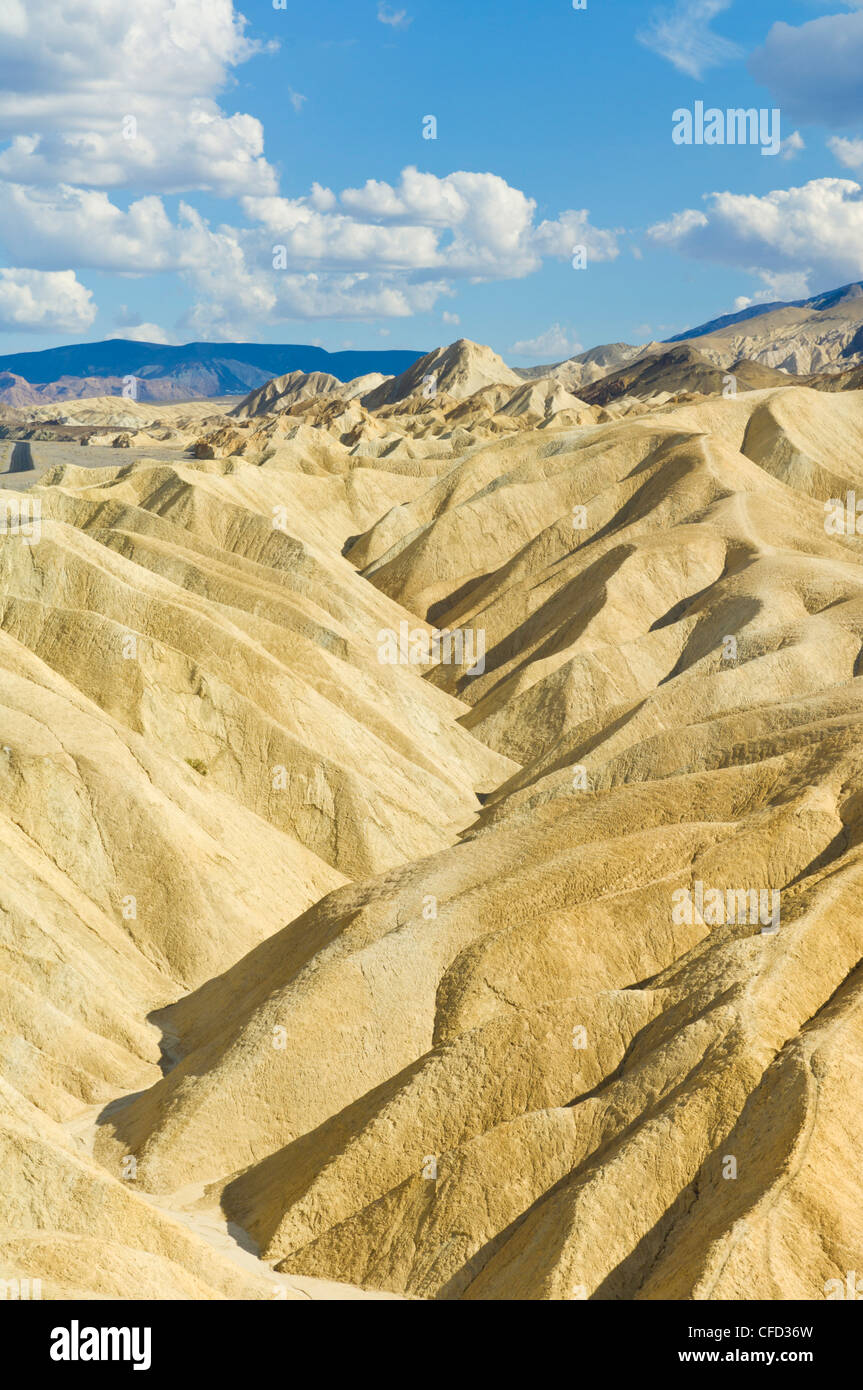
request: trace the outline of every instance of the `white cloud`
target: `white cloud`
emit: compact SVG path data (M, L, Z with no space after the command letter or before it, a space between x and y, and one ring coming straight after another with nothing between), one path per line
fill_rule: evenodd
M162 344L171 344L174 340L160 326L153 323L143 322L133 325L123 326L119 330L108 335L111 338L117 338L139 342L144 342Z
M834 136L829 138L827 142L828 146L839 162L848 168L856 169L863 168L863 139L848 139Z
M7 40L11 37L21 37L27 33L27 12L21 0L6 0L0 15L0 32Z
M534 224L536 202L495 174L460 171L441 177L409 167L403 171L398 186L370 179L362 188L343 190L339 202L352 216L379 224L391 224L451 232L450 238L438 240L439 258L434 265L444 264L449 274L494 278L516 278L537 269L544 257L570 259L574 245L586 244L590 256L597 261L614 259L618 253L616 234L591 227L587 211L565 211L556 220Z
M699 80L706 70L741 57L743 52L738 45L711 30L711 21L730 7L731 0L678 0L673 9L662 10L651 16L649 27L637 34L639 42L659 54L680 71Z
M236 336L237 325L256 338L262 328L293 318L398 318L432 310L460 278L478 282L522 277L537 271L546 257L569 258L575 245L585 245L592 260L611 260L618 254L616 233L592 228L587 212L571 210L537 224L535 200L493 173L460 171L441 177L408 167L394 185L376 180L338 193L315 182L306 198L281 197L274 172L264 157L264 128L254 116L224 108L224 94L235 68L262 49L245 37L246 20L225 0L39 0L0 0L0 144L0 240L9 259L37 274L64 273L70 265L131 277L168 273L181 274L197 299L187 321L211 336ZM217 226L186 200L170 212L164 197L189 191L239 199L244 214ZM380 3L377 19L396 30L412 22L405 9ZM284 82L285 98L299 113L307 98ZM133 333L160 333L157 325L131 324ZM284 247L284 271L273 264L275 246ZM131 188L130 199L112 192Z
M809 280L807 274L800 272L779 272L761 271L760 275L765 284L764 289L750 296L740 296L735 300L734 307L735 311L741 311L755 304L796 301L810 297Z
M57 271L48 273L29 269L0 268L0 328L9 331L23 331L32 330L82 332L88 329L96 317L96 307L92 302L92 293L81 284L72 270Z
M401 269L438 268L443 264L438 249L438 239L434 229L415 225L384 226L357 220L341 212L320 213L305 200L273 197L243 199L243 206L248 216L265 228L277 245L284 247L290 265L349 266L360 269L382 266Z
M570 260L577 247L586 247L589 260L598 261L615 260L619 253L617 238L620 232L596 229L590 225L588 210L570 210L561 214L557 219L542 221L530 241L538 255Z
M67 182L98 187L138 186L166 193L200 189L226 196L275 190L275 176L263 156L263 129L258 119L243 113L226 114L215 99L232 69L259 49L244 37L245 20L234 11L232 0L139 0L133 5L113 0L47 0L25 7L5 2L0 13L0 138L12 141L0 157L0 176L21 183Z
M863 11L858 9L852 13L827 15L795 27L784 22L774 23L763 46L752 55L749 66L754 77L769 88L775 102L800 121L830 126L851 124L863 119L863 85L859 76L863 68Z
M412 281L386 273L330 273L279 271L248 266L241 247L220 235L214 242L212 254L186 273L199 299L184 321L184 332L202 339L231 340L246 336L259 337L261 327L293 320L406 318L431 311L440 297L450 292L445 280Z
M317 211L324 212L335 210L338 201L334 193L330 189L323 187L314 181L308 200L309 204Z
M391 9L386 3L379 3L377 13L377 21L394 28L406 28L412 23L412 19L404 9L398 10Z
M706 211L686 210L647 231L654 243L702 259L739 267L775 285L777 275L796 275L800 286L816 275L823 282L839 283L863 277L863 188L849 179L822 178L796 188L772 191L762 196L715 192L705 197Z
M805 143L799 131L795 131L780 143L780 158L786 161L790 161L806 148Z
M181 202L177 224L171 221L160 198L148 197L133 202L126 211L115 206L104 192L63 187L52 193L12 185L0 186L0 238L36 266L48 269L72 259L78 264L131 276L179 270L200 298L188 321L200 336L232 338L239 323L253 336L259 336L261 326L291 319L404 317L431 310L440 297L451 292L442 272L432 273L439 258L433 232L420 228L356 224L342 215L321 215L303 203L265 198L258 210L263 223L255 228L213 227L192 207ZM291 251L286 270L273 268L274 230Z
M448 311L444 311L441 316L444 323L451 326L459 326L461 321L459 314Z
M178 269L196 254L195 216L182 205L188 230L172 225L160 198L151 195L131 203L126 212L115 206L104 192L63 186L53 190L41 190L13 184L0 185L0 239L14 259L27 262L32 266L49 269L69 263L109 271L136 274Z
M617 231L594 228L586 210L565 209L557 218L538 220L535 200L494 173L461 170L441 177L408 167L393 184L374 180L340 193L316 183L305 198L280 197L274 171L264 157L264 130L258 118L228 107L224 94L236 68L263 48L246 37L246 22L231 0L43 0L0 0L0 142L10 142L0 153L0 236L9 259L40 280L15 282L20 297L59 274L58 322L87 326L96 312L68 265L133 277L169 272L183 276L197 300L187 319L212 336L260 335L260 329L294 318L401 318L435 309L459 279L475 282L520 278L538 270L546 258L568 259L582 245L591 261L612 261L618 254ZM249 225L237 214L218 226L188 203L166 207L166 195L199 191L239 200ZM402 6L379 3L376 17L394 30L413 22ZM307 98L284 82L285 98L299 113ZM161 334L157 324L130 324L129 335ZM287 268L273 269L273 246L284 246ZM29 311L37 322L44 306L34 300Z
M66 267L72 264L130 277L172 272L184 277L196 300L183 325L191 335L215 338L260 337L261 329L295 319L391 319L431 312L460 277L478 281L522 277L540 268L544 257L570 257L574 244L585 244L596 261L618 255L615 233L592 228L586 211L569 211L537 225L535 201L494 174L462 171L441 177L406 168L395 185L373 180L339 194L315 182L307 198L280 198L274 173L264 158L263 127L254 116L223 110L221 94L234 68L260 49L244 37L245 22L228 0L73 0L41 0L37 11L16 0L0 0L0 139L11 142L0 154L0 237L11 260L28 269L1 272L0 323L83 332L96 316L91 294ZM212 225L188 202L169 214L162 196L189 189L239 198L250 225ZM170 341L158 324L118 320L118 335L139 340ZM395 30L412 22L406 11L381 4L377 18ZM287 98L299 113L307 98L286 84ZM274 269L273 247L285 247L286 270ZM107 190L132 186L139 195L122 201ZM458 324L458 314L443 312L443 322Z
M654 224L648 229L647 235L655 242L661 245L677 248L686 243L692 233L708 226L709 220L706 214L694 209L686 209L671 216L667 221Z
M538 357L545 359L556 358L567 358L581 351L581 345L560 323L556 323L543 333L532 339L518 341L509 348L510 353L517 356Z
M396 186L371 180L361 189L347 189L338 195L315 184L308 198L252 197L243 200L244 210L257 228L237 232L221 226L205 251L184 233L183 248L194 248L188 275L204 293L204 302L194 313L215 332L223 332L223 322L237 323L243 312L234 289L245 284L263 321L274 322L286 317L403 317L432 309L439 298L451 292L451 281L468 276L473 282L524 277L540 267L544 257L570 258L574 244L585 244L594 260L610 260L618 254L615 233L592 228L586 211L570 212L535 225L535 202L494 174L459 171L441 178L407 167ZM284 248L285 270L273 271L273 247ZM221 266L222 285L211 267Z
M224 323L237 324L243 311L232 288L246 283L261 321L274 322L286 317L402 317L432 309L439 298L451 292L451 281L468 276L472 282L523 277L539 268L544 257L570 258L574 244L586 244L595 260L613 259L618 253L615 234L591 227L587 211L569 212L536 225L534 201L496 175L461 171L442 177L405 168L396 186L374 180L339 194L315 184L308 198L252 197L242 200L245 213L257 225L252 231L221 228L214 236L228 239L233 245L221 290L209 267L222 264L223 252L211 246L204 252L184 237L183 248L195 247L189 273L196 286L205 288L205 299L194 315L213 333L231 336ZM286 268L272 271L276 247Z

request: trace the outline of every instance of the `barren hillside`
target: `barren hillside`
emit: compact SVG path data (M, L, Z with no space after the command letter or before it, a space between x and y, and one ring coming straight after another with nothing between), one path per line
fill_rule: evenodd
M171 459L134 447L111 467L61 466L5 488L0 555L1 1141L11 1175L2 1203L3 1277L41 1277L48 1296L212 1298L386 1294L438 1299L813 1299L854 1263L863 1235L853 1156L863 1137L854 1094L863 1057L861 724L863 553L845 499L863 493L863 391L822 392L786 381L723 398L710 371L699 373L687 403L587 404L551 377L520 381L486 350L456 343L405 377L360 390L283 378L233 417L184 416Z

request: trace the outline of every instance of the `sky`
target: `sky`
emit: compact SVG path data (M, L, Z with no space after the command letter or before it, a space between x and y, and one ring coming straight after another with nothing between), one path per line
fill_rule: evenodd
M120 336L158 342L251 341L425 350L463 336L488 344L516 365L556 361L601 342L659 340L752 303L801 298L863 277L863 0L473 0L242 0L0 0L0 354ZM752 143L731 143L714 120L710 143L694 143L696 102L708 112L744 108L766 113ZM682 112L691 112L693 143L686 143Z

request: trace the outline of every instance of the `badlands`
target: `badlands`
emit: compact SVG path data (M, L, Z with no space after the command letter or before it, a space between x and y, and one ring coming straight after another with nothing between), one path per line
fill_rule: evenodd
M859 1088L863 1066L863 538L824 523L831 500L863 495L863 390L819 388L762 361L739 364L740 328L724 361L688 343L664 362L611 353L598 369L522 374L467 340L430 354L398 378L276 377L235 406L130 405L113 397L63 403L65 441L25 408L5 436L28 441L33 463L3 476L0 548L0 1141L3 1164L0 1279L41 1281L43 1298L557 1300L825 1299L831 1281L863 1267ZM484 667L383 660L388 635L483 632ZM747 911L710 914L705 887L782 902L769 928Z

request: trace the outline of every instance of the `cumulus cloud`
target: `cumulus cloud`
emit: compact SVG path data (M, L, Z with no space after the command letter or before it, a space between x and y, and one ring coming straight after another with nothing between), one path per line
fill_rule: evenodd
M766 288L750 296L740 296L735 300L734 307L735 311L740 311L756 304L796 301L810 297L810 288L808 276L801 272L778 272L762 271L761 276Z
M118 330L109 334L108 338L118 338L132 341L162 344L172 344L175 340L157 324L149 322L136 322L132 324L122 325Z
M863 190L859 184L847 179L826 178L811 181L801 187L773 191L761 196L725 192L706 195L706 211L688 209L650 228L648 234L654 243L697 258L739 267L759 276L769 285L778 275L797 276L796 285L805 285L814 275L823 282L839 283L863 277Z
M571 210L537 223L535 201L494 174L461 171L442 177L407 168L396 185L373 181L339 194L316 183L307 196L293 199L271 194L246 196L240 201L249 225L212 225L185 199L172 219L162 199L149 193L121 207L103 190L63 184L45 188L14 182L0 183L0 239L14 260L47 271L75 265L129 276L181 272L201 299L192 316L198 331L231 338L242 321L254 335L264 326L293 318L346 318L403 317L432 309L460 278L473 282L519 278L535 272L546 258L568 259L583 244L594 261L610 260L618 256L617 233L592 227L587 210Z
M709 220L706 214L696 209L685 209L672 215L667 221L657 223L648 228L647 235L657 244L680 249L695 232L708 226Z
M277 249L284 267L277 287L269 286L279 312L296 303L310 316L402 316L429 309L461 277L477 281L519 278L538 270L545 258L571 258L575 246L584 244L593 260L612 260L619 254L616 233L592 227L587 210L563 212L557 219L535 222L536 202L494 174L460 171L441 177L408 167L395 185L373 180L337 194L316 184L306 198L250 197L243 200L244 211L259 230L236 233L236 243L262 286L273 279L271 268L261 269Z
M275 190L275 175L263 156L263 129L258 119L243 113L226 114L215 99L232 69L260 50L244 36L245 20L235 12L232 0L139 0L132 6L112 0L40 0L39 6L7 2L0 9L0 139L12 142L0 157L0 176L19 183L65 182L100 187L136 186L166 193L198 189L226 196Z
M407 168L396 186L374 181L339 194L315 184L307 198L250 197L242 201L252 227L210 227L192 208L181 204L180 226L172 227L163 209L131 205L128 212L97 207L106 254L118 254L124 243L136 252L135 266L181 269L199 297L185 324L200 337L230 338L293 318L402 318L433 309L439 299L453 293L452 282L465 276L474 281L521 277L539 268L544 257L570 257L575 244L587 244L597 261L618 255L616 234L591 227L587 212L568 212L536 225L534 201L493 174L456 173L442 178ZM54 256L63 255L76 228L67 218L62 238L53 215L31 241L44 253L46 236L52 239ZM24 237L21 196L13 203L19 234ZM87 253L94 258L101 253L93 236ZM153 233L148 246L142 231L145 226Z
M557 219L535 223L536 202L495 174L460 171L441 177L409 167L404 170L397 185L369 179L362 188L348 188L339 195L316 185L307 199L250 198L243 201L248 215L267 226L293 252L305 254L316 239L327 254L350 258L360 228L364 229L371 255L384 261L397 254L401 263L415 268L474 278L515 278L534 272L546 257L569 259L575 245L585 245L594 260L612 260L619 254L616 233L592 227L587 210L563 212Z
M554 357L560 359L567 358L581 351L581 345L560 323L556 323L533 339L521 340L515 343L508 349L512 355L548 359Z
M834 136L828 139L828 146L839 162L848 168L857 169L863 168L863 139L848 139Z
M661 10L652 15L647 27L636 35L640 42L664 58L680 71L699 80L708 69L739 58L743 54L738 45L713 31L710 26L713 19L729 8L732 0L679 0L673 8Z
M788 162L793 159L806 148L805 143L799 131L795 131L782 141L780 147L780 158Z
M450 291L444 281L426 281L416 285L384 275L351 274L326 276L283 272L266 274L243 267L231 280L226 279L215 264L211 264L191 276L199 298L183 321L183 332L197 338L213 340L234 340L241 337L259 335L261 325L274 325L297 319L349 319L406 318L430 311L440 297Z
M16 184L0 185L0 239L14 259L25 260L33 267L50 269L73 261L76 265L133 275L180 269L199 251L201 222L192 210L181 204L181 224L173 225L160 198L151 195L132 202L126 212L113 204L104 192L64 186L46 191Z
M376 180L338 193L315 182L305 198L281 197L274 173L264 158L263 129L256 117L223 109L223 91L235 67L261 50L245 36L245 22L230 0L80 0L43 0L37 10L16 0L0 3L0 142L0 237L8 258L38 278L17 282L20 315L40 321L36 301L25 311L27 294L53 274L65 276L57 322L88 326L95 311L68 265L131 277L170 273L181 275L196 299L185 326L200 337L259 336L262 328L298 318L401 318L432 310L465 277L473 282L522 277L538 269L546 257L568 257L582 243L596 260L618 255L615 233L592 228L586 211L566 211L558 218L537 223L535 201L494 174L460 171L441 177L407 168L394 185ZM164 197L189 190L238 199L243 212L216 226L185 198L175 212ZM381 5L380 20L396 29L408 21L406 13ZM129 331L144 336L161 334L156 325L133 323ZM287 99L300 111L306 98L286 85ZM131 188L129 201L113 190Z
M749 66L754 78L768 87L775 102L801 122L834 126L847 126L863 120L863 84L860 79L863 62L863 10L857 9L850 13L826 15L796 27L779 21L771 27L763 46L752 55Z
M618 253L615 233L592 228L586 211L569 211L536 225L534 201L493 174L457 172L443 178L408 168L395 186L377 181L337 194L316 185L307 198L251 197L243 200L244 209L257 228L233 233L221 227L205 255L196 253L188 274L203 295L193 322L210 333L231 336L242 315L242 297L249 293L259 320L271 323L285 317L403 317L430 310L459 277L475 281L518 278L534 272L546 257L570 258L574 246L584 244L595 260L613 259Z
M375 266L395 268L435 268L442 264L438 251L438 239L433 228L415 225L389 226L360 221L340 212L321 213L305 201L275 197L245 199L244 207L249 217L262 225L285 251L289 263L296 265L316 264L322 267L348 265L365 269Z
M570 260L577 248L584 248L590 260L597 261L615 260L619 254L618 230L602 230L591 226L587 210L570 210L561 214L557 219L541 221L530 241L538 256Z
M97 310L92 301L92 293L81 284L72 270L45 272L30 269L0 268L0 328L7 331L26 331L30 330L83 332L94 322Z
M205 261L233 256L235 271L242 261L272 271L277 249L284 270L365 274L400 273L417 280L468 277L474 280L523 277L538 268L545 257L570 258L575 245L585 244L595 260L611 260L618 255L616 233L591 227L587 211L566 211L559 218L535 224L535 202L497 176L462 172L441 178L407 169L398 188L376 183L338 195L315 184L308 197L293 199L273 195L244 197L241 205L252 226L212 228L189 203L180 202L178 220L173 223L161 198L150 194L132 201L126 210L116 205L104 191L61 185L48 190L15 183L0 184L0 239L17 256L26 256L35 267L49 269L73 260L80 265L132 275L178 270L194 270Z

